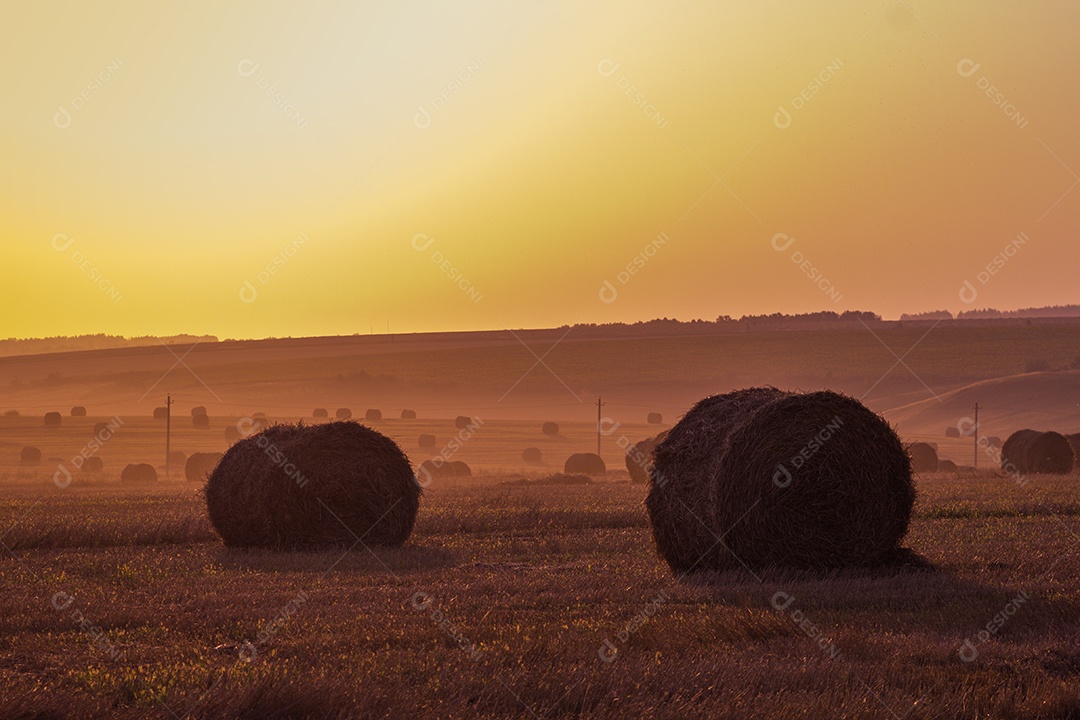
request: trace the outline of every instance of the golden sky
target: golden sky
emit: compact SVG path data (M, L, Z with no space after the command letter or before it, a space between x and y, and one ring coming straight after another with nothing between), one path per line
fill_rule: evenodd
M0 8L0 56L6 69L0 127L1 338L108 332L127 335L190 333L245 337L494 328L864 308L893 318L904 312L1076 303L1080 162L1077 29L1080 4L896 1L817 4L786 0L759 2L282 2L171 0L92 3L44 1Z

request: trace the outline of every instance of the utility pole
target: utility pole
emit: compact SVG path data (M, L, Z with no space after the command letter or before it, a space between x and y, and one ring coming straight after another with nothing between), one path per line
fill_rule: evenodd
M978 418L979 408L979 403L976 401L974 408L975 415L974 420L974 469L978 470L978 460L979 448L978 444L979 430L979 422Z
M170 463L171 447L171 404L172 406L171 394L167 394L166 411L166 481L171 479L171 467Z
M598 397L596 405L597 405L597 455L601 456L601 409L604 405L601 397Z

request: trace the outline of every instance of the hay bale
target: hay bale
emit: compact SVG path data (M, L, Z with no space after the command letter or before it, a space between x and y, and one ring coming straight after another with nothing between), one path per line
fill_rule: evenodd
M71 408L70 415L73 417L87 417L87 409L83 406L75 406Z
M181 451L172 451L168 453L167 458L168 464L172 467L179 467L184 466L187 460L187 456Z
M1062 435L1054 431L1046 432L1026 429L1015 432L1007 439L1002 447L1001 467L1004 472L1012 472L1050 474L1064 474L1071 471L1074 463L1074 451L1068 440Z
M666 438L670 431L663 431L655 437L651 437L629 446L625 449L625 464L632 483L642 484L646 483L651 472L653 464L652 454L656 446Z
M229 425L224 428L224 436L227 442L234 443L241 439L242 435L238 428L234 425Z
M93 432L94 436L99 436L109 431L110 429L108 423L103 422L99 422L94 424L93 428Z
M945 436L949 438L958 438L961 436L960 431L957 427L953 426L948 426L945 431Z
M259 419L266 420L268 415L262 411L253 413L251 417L255 419Z
M144 463L129 464L124 467L121 473L121 482L126 483L147 483L156 482L158 478L156 469L152 465Z
M192 424L194 428L201 429L210 429L210 418L206 415L194 415L192 418Z
M164 420L168 417L169 413L167 407L156 407L153 411L153 418L156 420Z
M550 421L543 423L541 430L544 435L549 436L555 436L559 435L560 428L558 424Z
M987 442L990 446L1000 448L1002 445L1002 439L998 436L990 436L987 438Z
M415 411L410 409L403 409L400 414L401 419L412 420L416 419L417 415Z
M908 452L911 458L911 467L914 472L921 473L932 473L938 471L939 461L938 456L935 448L928 443L922 442L916 442L908 447Z
M44 415L44 425L47 427L60 427L62 423L62 415L58 412L49 412Z
M897 547L906 532L915 497L909 456L891 426L856 400L830 391L796 394L769 388L752 388L706 398L694 405L656 448L646 503L658 552L676 572L776 565L811 567L871 566L898 561L905 554Z
M188 482L200 482L204 481L209 473L211 473L223 456L223 453L205 452L198 452L192 454L187 460L185 466L185 477Z
M329 419L328 409L319 407L314 409L312 414L313 418L322 419Z
M347 408L338 408L335 413L335 417L339 420L347 420L352 417L352 413L351 409Z
M254 546L280 548L294 548L333 545L352 547L359 537L365 545L403 545L413 528L422 491L414 476L408 458L392 440L378 432L355 422L341 421L310 426L285 424L275 425L230 447L207 480L204 492L211 523L228 546Z
M656 412L650 412L647 416L647 424L662 424L663 420L661 414Z
M959 469L955 462L945 459L943 459L938 461L937 472L942 473L948 472L956 474Z
M602 458L598 455L594 453L574 453L566 461L564 465L564 473L569 474L602 475L606 473L606 466Z
M192 417L203 416L207 416L208 414L207 408L204 406L197 406L192 408L190 413Z
M451 467L451 474L456 477L472 477L471 467L462 461L453 461L447 464Z
M84 460L81 467L81 472L89 474L92 473L102 473L104 470L103 460L99 457L93 456Z
M530 447L523 450L522 455L522 460L525 462L534 464L542 462L542 451L536 447Z
M421 434L418 439L418 445L422 448L432 448L436 447L437 441L436 436L431 434Z
M457 416L454 422L455 428L459 429L463 429L468 427L472 422L472 418L465 416Z
M382 421L383 417L381 410L377 409L368 409L365 413L365 420L368 422L378 422Z
M42 453L39 448L31 446L24 446L20 453L20 461L25 464L36 464L40 462L42 458Z

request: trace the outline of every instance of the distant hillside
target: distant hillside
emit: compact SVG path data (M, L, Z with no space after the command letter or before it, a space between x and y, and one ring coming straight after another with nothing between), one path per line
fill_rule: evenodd
M218 342L218 338L213 336L180 335L161 337L150 336L127 338L120 336L100 334L76 336L62 336L34 339L17 339L13 338L0 340L0 357L27 355L146 346Z

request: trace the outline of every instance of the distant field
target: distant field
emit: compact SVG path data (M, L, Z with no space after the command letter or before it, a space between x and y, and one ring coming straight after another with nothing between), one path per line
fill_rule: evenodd
M193 487L9 489L0 504L0 588L0 716L82 718L445 717L568 718L791 718L1065 718L1080 715L1080 485L1075 477L1036 477L1024 486L986 474L921 477L916 514L906 544L935 563L938 572L861 573L737 572L678 580L655 555L639 486L620 484L526 489L497 486L505 476L488 475L485 486L456 490L436 485L426 493L415 533L405 548L293 553L228 550L216 539Z

